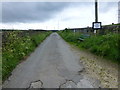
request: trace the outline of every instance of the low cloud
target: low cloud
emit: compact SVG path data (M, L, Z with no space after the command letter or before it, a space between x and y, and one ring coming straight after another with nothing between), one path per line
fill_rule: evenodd
M59 2L6 2L2 3L2 22L5 23L23 22L25 23L28 22L43 22L48 20L54 17L57 13L61 12L64 8L68 6L69 5L68 1L67 3L63 2L65 3Z

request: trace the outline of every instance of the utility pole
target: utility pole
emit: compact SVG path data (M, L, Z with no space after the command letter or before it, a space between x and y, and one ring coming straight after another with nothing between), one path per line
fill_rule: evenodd
M46 25L46 29L47 31L47 27Z
M96 34L98 29L102 29L102 27L101 22L98 22L98 0L95 0L95 22L93 22L93 27L92 27L94 30L95 36Z
M98 0L95 0L95 22L98 22Z
M98 0L95 0L95 22L98 22ZM97 31L98 30L94 30L95 35Z
M58 31L59 29L59 19L58 21Z
M118 23L120 23L120 0L118 3Z

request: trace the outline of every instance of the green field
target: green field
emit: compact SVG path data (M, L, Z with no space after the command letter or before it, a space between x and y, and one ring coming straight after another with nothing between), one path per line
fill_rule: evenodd
M38 45L49 35L50 35L51 32L45 32L35 31L37 32L33 31L3 31L2 44L2 76L3 82L8 76L9 78L9 76L14 68L32 52L33 52Z
M120 60L120 54L119 52L120 48L119 43L120 45L120 34L114 33L109 33L105 35L91 35L90 37L86 38L84 38L84 41L82 41L78 40L78 38L82 37L80 38L84 37L82 33L75 33L71 31L67 30L68 31L62 31L58 32L62 37L64 39L68 42L75 45L79 48L81 49L79 50L83 50L85 49L99 56L106 58L108 60L110 60L114 62L119 62Z

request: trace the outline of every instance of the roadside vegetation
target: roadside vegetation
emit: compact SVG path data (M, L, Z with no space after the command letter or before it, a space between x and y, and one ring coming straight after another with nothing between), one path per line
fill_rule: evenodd
M12 71L16 66L17 65L29 55L30 55L31 51L32 53L36 47L49 35L50 35L51 32L35 31L3 31L2 34L3 32L2 37L2 77L3 81L10 75Z
M2 32L0 30L0 86L2 86Z
M2 53L1 49L2 49L0 45L0 87L2 84Z
M109 33L105 35L91 35L90 37L84 38L84 41L78 40L78 38L81 38L85 36L81 33L77 33L79 32L73 33L75 32L68 30L64 30L66 31L62 31L58 32L62 37L64 39L68 42L75 45L79 48L82 49L86 49L91 52L99 56L106 58L108 60L110 60L116 63L120 62L119 59L120 61L120 54L119 52L120 48L119 46L120 42L119 44L120 40L120 34L114 33Z

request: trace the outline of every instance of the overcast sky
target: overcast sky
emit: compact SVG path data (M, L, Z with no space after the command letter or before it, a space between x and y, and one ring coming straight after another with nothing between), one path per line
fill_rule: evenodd
M56 29L73 28L78 28L90 26L91 28L93 22L95 21L94 2L2 2L2 22L0 22L0 28L5 28L24 29ZM103 25L105 25L113 23L118 23L118 2L99 2L99 21L102 22Z

